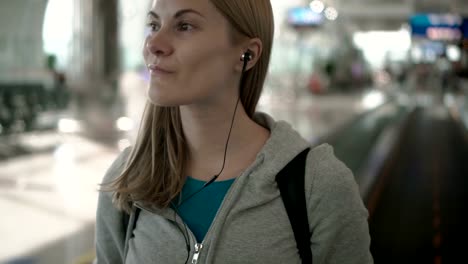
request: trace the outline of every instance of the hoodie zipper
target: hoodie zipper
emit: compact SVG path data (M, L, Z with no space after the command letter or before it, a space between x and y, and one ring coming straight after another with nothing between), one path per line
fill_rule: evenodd
M197 264L198 262L199 256L203 247L203 243L196 243L194 247L195 249L195 251L192 257L191 263L193 264Z
M213 220L213 221L205 236L205 239L200 243L195 243L194 246L194 252L191 259L191 264L197 264L199 260L200 255L202 250L203 249L205 240L213 226L214 225L217 218L217 216L219 213L219 211L218 212ZM230 189L226 195L225 199L226 198L230 196L232 192L232 189ZM224 205L224 201L220 206L221 207L217 210L221 210ZM193 240L194 238L195 242L196 240L192 233L190 232L189 232Z
M222 208L226 206L224 201L222 202L218 210L218 212L212 222L205 236L205 239L200 243L195 243L194 248L194 254L192 255L191 264L197 264L199 259L199 257L204 246L204 243L209 234L213 231L210 230L213 228L214 224L216 224L219 213L222 209ZM237 181L237 178L236 180L232 185L225 197L224 200L228 200L232 195L233 191L233 187L234 187ZM195 236L194 238L193 233L190 232L190 233L192 237L196 242Z

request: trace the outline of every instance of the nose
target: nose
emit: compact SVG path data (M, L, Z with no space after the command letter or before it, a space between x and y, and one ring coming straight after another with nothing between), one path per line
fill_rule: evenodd
M152 33L146 38L145 51L159 57L163 56L167 56L171 54L173 49L171 46L170 41L167 35L161 29L160 31Z

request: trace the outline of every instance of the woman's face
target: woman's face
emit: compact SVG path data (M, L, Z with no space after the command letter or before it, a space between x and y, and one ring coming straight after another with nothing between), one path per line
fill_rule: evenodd
M231 40L231 30L228 22L209 0L154 0L151 10L148 15L148 31L143 52L145 62L151 73L148 95L152 103L162 106L171 106L204 103L208 103L224 97L228 94L232 97L236 91L236 82L240 75L235 66L239 64L243 49L238 45L234 45Z

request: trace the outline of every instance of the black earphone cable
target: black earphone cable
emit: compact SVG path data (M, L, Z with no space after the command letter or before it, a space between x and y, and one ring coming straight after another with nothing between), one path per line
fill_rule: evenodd
M192 197L197 194L209 185L213 183L219 176L223 171L224 170L227 153L228 146L236 114L237 110L240 100L240 96L239 96L237 101L235 107L231 122L230 128L228 134L228 135L225 146L223 162L221 169L219 173L215 175L198 190L182 200L178 205L180 207L184 202L188 200ZM246 69L247 64L250 59L250 53L246 53L243 58L247 58L248 59L243 59L244 62L242 72L240 87L243 87L243 84L245 80L245 76L244 73ZM239 91L240 93L240 88Z
M227 150L232 130L239 102L240 102L240 94L237 100L232 119L228 135L225 146L223 162L221 169L219 173L215 175L198 190L182 200L177 206L172 202L171 203L174 210L174 221L181 232L183 233L186 244L187 252L187 258L185 263L188 263L190 255L190 241L187 226L183 220L182 221L184 228L184 233L180 227L177 223L177 215L181 216L180 215L178 208L185 202L200 192L205 188L211 184L217 179L224 169L227 154ZM243 62L243 69L242 69L239 93L241 92L241 88L242 88L245 81L245 72L248 62L251 58L249 57L251 56L249 52L246 52L242 58Z
M187 255L186 261L183 263L187 264L190 256L190 244L188 230L186 225L184 221L182 219L182 223L184 227L184 230L182 230L177 222L177 215L181 216L180 215L177 205L176 207L172 201L171 204L174 210L174 221L176 224L176 225L178 228L182 233L183 234L186 245Z

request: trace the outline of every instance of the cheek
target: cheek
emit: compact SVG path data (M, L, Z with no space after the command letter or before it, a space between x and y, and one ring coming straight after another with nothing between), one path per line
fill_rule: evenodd
M147 62L147 61L149 54L148 47L147 49L148 38L145 38L145 39L142 46L142 55L145 62Z
M182 81L187 84L186 89L186 93L196 97L209 97L214 95L226 89L229 82L229 72L228 67L226 62L220 59L214 58L209 58L211 59L203 60L198 63L194 64L191 68L187 68L187 71Z
M229 78L234 72L234 68L231 62L228 49L224 48L215 48L213 49L199 49L195 51L191 51L195 56L192 55L192 57L185 66L185 74L189 76L198 83L202 83L208 85L214 85L224 80Z

